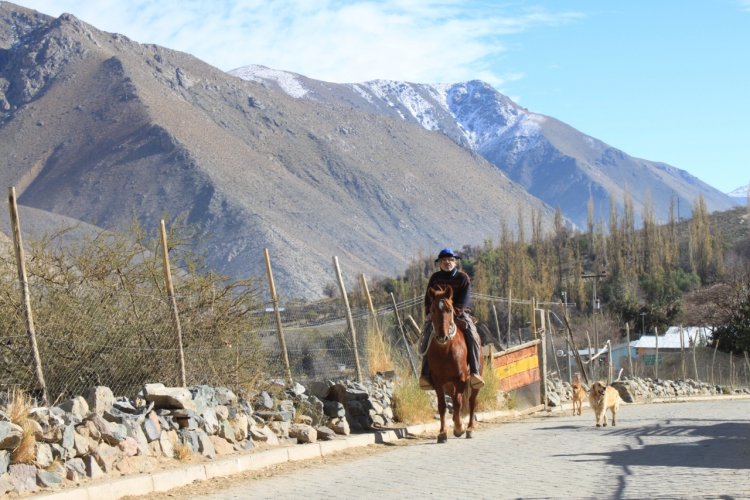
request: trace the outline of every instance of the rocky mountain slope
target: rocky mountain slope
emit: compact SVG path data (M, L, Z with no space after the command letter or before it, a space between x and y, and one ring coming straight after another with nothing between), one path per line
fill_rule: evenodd
M357 109L399 118L410 123L417 123L426 129L441 132L458 144L480 154L517 183L552 207L560 207L563 213L580 227L586 227L588 216L588 198L593 200L596 219L609 221L610 198L621 214L625 197L631 198L637 219L648 203L658 219L667 220L672 202L682 217L689 216L693 203L702 194L709 210L727 210L735 204L735 200L684 171L666 164L632 157L553 118L538 114L521 107L486 83L478 81L441 85L432 85L381 80L351 84L335 84L313 80L292 73L251 65L230 72L245 79L268 83L299 99L333 103L345 102Z
M335 102L298 98L264 81L248 81L229 75L187 54L152 45L140 45L121 35L102 32L68 14L56 19L3 1L0 5L0 182L16 187L21 205L83 222L109 230L126 229L134 217L155 234L161 217L170 220L183 213L202 233L200 244L212 266L232 276L266 278L262 250L268 247L281 298L320 296L326 284L335 282L331 256L338 256L349 283L362 271L369 276L398 274L417 253L431 254L444 245L459 247L497 237L503 219L513 228L519 209L527 215L536 210L545 225L552 219L551 209L511 180L480 155L416 123L355 106L345 100Z

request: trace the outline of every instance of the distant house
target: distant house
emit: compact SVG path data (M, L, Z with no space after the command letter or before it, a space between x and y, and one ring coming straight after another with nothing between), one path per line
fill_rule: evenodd
M644 364L653 364L658 342L658 349L660 353L678 352L682 349L689 349L695 346L704 346L711 342L713 327L691 327L671 326L664 334L657 337L653 335L643 335L637 340L631 343L635 349L637 357L641 359Z

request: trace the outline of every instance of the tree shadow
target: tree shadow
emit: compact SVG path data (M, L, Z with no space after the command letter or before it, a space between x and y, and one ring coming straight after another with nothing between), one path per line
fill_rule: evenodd
M603 433L607 435L633 437L640 446L605 452L582 453L590 460L604 459L608 464L625 468L636 466L686 467L693 468L750 469L750 421L726 421L706 419L671 419L662 423L644 427L608 428L604 429L594 427L577 429L594 439ZM659 436L685 436L691 438L705 438L676 443L667 443L655 444L644 439ZM548 431L570 430L572 425L542 429ZM691 425L686 422L716 422L713 424ZM582 452L575 455L581 456Z

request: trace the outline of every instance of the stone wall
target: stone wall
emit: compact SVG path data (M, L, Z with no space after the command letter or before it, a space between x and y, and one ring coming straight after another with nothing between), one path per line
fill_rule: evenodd
M109 474L133 474L153 471L177 460L199 455L209 459L241 451L329 440L355 432L367 432L395 424L392 405L393 379L378 375L366 383L325 381L287 387L279 380L266 382L265 389L240 397L228 388L200 385L187 388L167 387L161 384L146 384L134 399L115 397L109 388L102 386L93 387L84 394L50 407L33 407L29 416L36 440L33 464L14 463L13 451L21 443L23 429L9 420L0 403L0 494L11 492L23 493L59 487L65 483L77 484ZM624 383L636 401L646 402L659 398L723 395L731 392L749 394L749 389L731 391L727 388L690 380L678 381L642 379L625 379ZM555 407L570 399L571 387L566 381L551 378L548 382L548 405Z

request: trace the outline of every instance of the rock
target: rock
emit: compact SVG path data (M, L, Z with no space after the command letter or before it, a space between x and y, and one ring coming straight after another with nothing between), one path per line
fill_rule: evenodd
M201 428L210 435L217 434L220 428L219 420L216 413L215 409L210 407L201 413L202 421Z
M231 417L229 418L228 422L232 429L235 441L242 441L248 439L248 434L249 420L247 415L243 413L236 413Z
M281 438L289 438L289 430L291 426L291 422L285 421L271 421L268 426L275 434Z
M86 476L93 479L100 477L104 474L96 459L94 455L86 455L83 459L85 466L86 472Z
M295 438L298 443L315 443L317 440L317 431L312 426L305 424L298 423L291 425L288 433L289 437Z
M280 443L277 435L267 426L261 427L254 427L250 430L253 439L257 441L262 442L274 446L278 446Z
M114 406L115 400L114 396L110 388L105 386L96 386L89 389L83 395L87 401L89 410L99 415L103 415L105 411L111 410Z
M137 442L134 438L130 437L126 437L124 440L118 443L118 447L125 457L131 457L137 455L139 451L139 446Z
M75 458L65 462L66 478L72 481L77 482L79 481L87 475L86 466L83 459L79 458Z
M215 450L218 455L225 455L230 454L234 452L234 446L230 443L224 439L218 436L208 436Z
M123 454L118 447L110 445L102 441L99 445L95 454L96 459L98 463L105 472L111 472L114 468L114 464L122 458Z
M175 445L177 441L177 435L174 430L168 431L166 430L162 430L159 440L163 456L170 458L175 458Z
M146 401L154 403L155 408L180 409L189 409L195 411L196 407L192 400L192 395L188 389L177 387L166 387L162 384L146 384L143 389L143 396Z
M351 433L350 428L348 421L344 418L335 418L330 420L327 426L334 431L337 435L348 435Z
M323 400L329 399L329 393L334 383L330 381L314 381L309 384L308 383L309 393Z
M275 408L273 399L267 391L262 391L255 403L256 407L260 407L268 410L272 410Z
M147 456L151 456L151 451L148 445L148 440L144 432L141 424L135 419L129 419L122 424L125 429L126 435L126 439L133 439L136 443L139 454Z
M65 478L61 473L57 472L50 471L44 470L36 470L37 476L36 480L38 485L47 488L55 488L61 485Z
M150 442L158 439L161 433L161 425L158 416L154 413L150 411L143 423L143 430L147 440Z
M0 477L7 473L10 462L11 456L11 452L7 450L0 450Z
M14 485L8 473L3 473L5 474L0 474L0 495L4 495L9 492L13 491Z
M39 489L36 481L36 468L34 465L22 464L11 464L9 467L9 471L10 479L13 485L13 489L18 493L36 492Z
M330 418L343 418L346 414L346 410L343 404L337 401L329 401L327 400L323 402L324 404L324 414Z
M333 430L327 427L323 426L317 426L316 428L318 440L322 441L326 441L333 440L336 434Z
M38 467L45 468L52 464L53 460L52 452L52 448L49 444L45 443L37 443L36 448L35 458L35 462Z
M202 430L196 432L199 445L198 450L201 454L211 459L215 458L218 451L221 454L215 445L215 436L210 436Z
M0 450L13 450L20 444L23 434L23 429L19 426L10 422L4 421L0 421Z
M64 412L72 414L82 420L88 415L89 411L89 405L85 398L81 396L77 396L66 401L60 404L59 408L63 410Z
M115 464L115 469L124 475L154 472L158 467L158 461L153 457L143 456L139 455L137 456L133 456L125 457Z
M236 404L238 399L237 395L228 388L220 387L215 389L214 401L219 405L231 406Z

